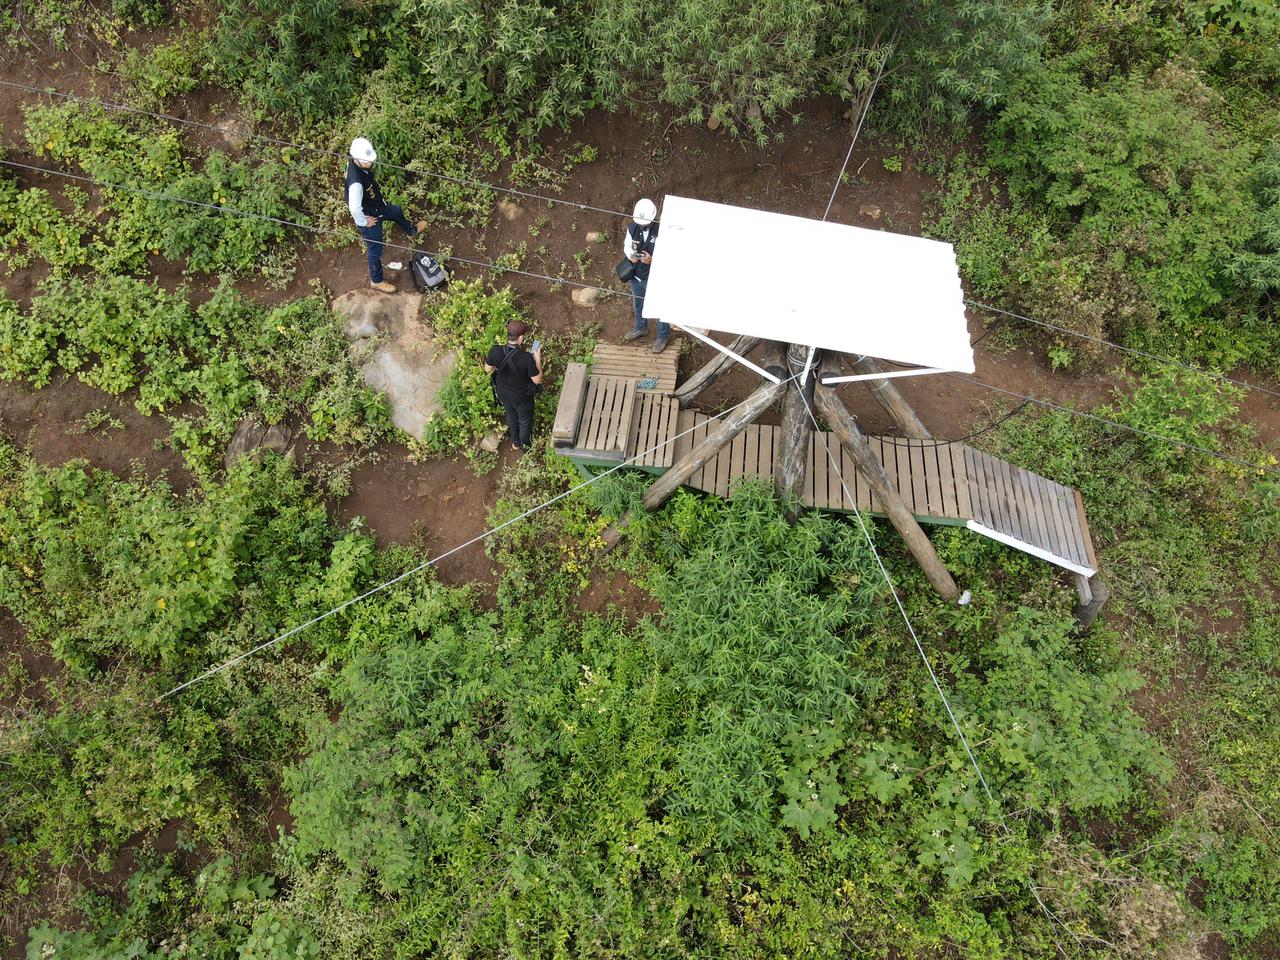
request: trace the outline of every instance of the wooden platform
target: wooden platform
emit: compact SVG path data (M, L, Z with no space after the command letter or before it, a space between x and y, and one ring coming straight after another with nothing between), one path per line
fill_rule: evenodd
M601 342L596 345L590 369L591 376L619 377L640 382L655 381L655 386L641 388L664 394L674 393L677 379L678 351L671 347L660 354L655 354L649 346L637 346L619 345Z
M1097 570L1097 562L1079 492L960 443L870 436L867 440L905 504L923 522L966 526L973 531L1090 578ZM557 450L583 467L613 466L634 456L633 466L660 474L684 457L716 426L716 418L680 408L674 398L657 391L642 392L627 377L597 376L570 370L552 437ZM884 510L833 433L825 432L812 435L803 504L825 510L882 514ZM712 460L690 477L687 486L724 497L740 478L755 477L772 482L779 427L752 423Z

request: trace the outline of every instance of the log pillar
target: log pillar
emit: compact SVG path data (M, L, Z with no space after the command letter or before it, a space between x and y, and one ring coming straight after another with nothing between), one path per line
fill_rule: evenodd
M860 476L868 482L876 499L937 592L945 599L952 600L958 596L959 590L914 516L906 506L889 480L879 460L874 454L854 419L831 387L819 386L815 392L815 402L818 410L854 460Z
M811 414L817 370L815 366L804 383L797 379L791 382L783 401L783 411L775 463L774 484L776 494L783 506L789 520L794 523L798 516L804 491L811 445L814 441L814 426ZM802 345L791 344L786 357L790 375L795 376L802 374L808 358L808 348Z
M693 374L690 378L672 394L682 407L709 387L737 362L733 357L723 353L719 353ZM761 338L742 335L733 342L728 348L743 357L760 344Z
M909 403L904 399L892 380L884 379L864 381L877 401L890 416L906 437L921 440L932 440L932 436ZM867 356L862 356L851 363L856 373L863 375L883 374L885 372L875 360Z
M1072 578L1077 591L1079 602L1073 611L1082 631L1087 631L1100 613L1102 607L1109 598L1110 592L1104 581L1097 575L1091 578L1073 573Z
M765 382L686 455L665 472L649 488L641 501L645 510L651 511L657 508L697 471L716 455L788 389L789 383ZM629 511L602 533L603 553L611 550L619 541L623 531L630 521Z

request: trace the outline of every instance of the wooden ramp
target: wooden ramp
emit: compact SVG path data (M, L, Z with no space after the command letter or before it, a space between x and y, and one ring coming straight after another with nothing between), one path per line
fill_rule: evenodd
M1095 575L1098 566L1079 492L960 443L871 436L867 440L905 504L921 522L958 525L1087 577ZM660 474L684 457L717 425L715 418L679 407L674 398L656 390L643 391L626 376L588 374L584 365L574 364L566 374L553 433L554 448L583 468L615 465L629 459L639 468ZM803 504L810 507L841 512L859 511L883 516L883 509L834 434L822 431L811 438ZM713 459L689 478L688 487L727 497L735 481L752 476L772 483L779 427L752 423Z

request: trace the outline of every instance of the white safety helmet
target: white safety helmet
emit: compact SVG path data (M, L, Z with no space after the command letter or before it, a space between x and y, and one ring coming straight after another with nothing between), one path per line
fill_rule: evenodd
M652 200L648 199L641 199L636 204L633 211L633 220L635 224L641 227L645 227L652 223L656 216L657 212L656 206Z
M353 140L350 147L349 153L352 158L358 161L371 163L375 161L377 156L376 152L372 144L367 138L360 137Z

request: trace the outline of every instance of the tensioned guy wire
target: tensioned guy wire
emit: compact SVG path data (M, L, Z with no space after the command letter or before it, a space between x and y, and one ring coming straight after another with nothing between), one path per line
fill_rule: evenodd
M884 68L888 60L887 55L881 62L860 116L846 156L835 181L831 195L822 218L826 222L837 194L842 179L861 131L864 122L868 113Z
M1187 450L1199 453L1254 470L1280 476L1280 470L1265 464L1254 463L1219 451L1139 428L1095 414L1076 410L1057 403L1028 395L953 373L945 373L948 377L1005 394L1015 398L1047 407L1056 411L1097 422L1147 438L1162 441Z
M497 185L486 181L424 169L413 169L379 159L378 166L398 170L418 176L425 176L459 184L485 188L522 197L528 199L569 206L577 209L630 219L631 214L569 200ZM35 93L79 102L96 104L104 108L224 133L224 129L217 125L142 109L125 104L0 79L0 85ZM346 153L272 137L257 133L248 133L249 138L282 147L286 147L345 160L350 158Z
M27 164L0 158L0 164L43 174L51 175L160 200L304 230L319 234L330 234L348 238L362 238L354 226L349 231L336 228L319 227L295 221L242 210L223 205L177 197L160 192L104 181L90 176ZM384 240L380 241L385 248L404 251L410 254L426 252L440 260L463 263L500 273L511 273L550 282L586 288L600 288L596 284L499 265L490 261L471 259L455 255L448 256L430 251L424 251L409 245ZM629 299L636 299L629 291L614 295Z
M860 510L853 511L866 542L930 678L931 682L943 705L946 713L989 801L995 809L999 823L1006 835L1011 834L1002 806L992 791L974 752L957 718L932 664L907 613L890 575L876 547ZM827 458L839 481L845 496L851 504L856 502L846 483L839 465L808 401L801 391L801 398L813 427L815 437L822 442ZM1053 929L1055 924L1067 930L1082 949L1084 943L1053 912L1043 900L1036 885L1028 877L1025 883ZM1062 956L1067 957L1066 951L1054 936L1055 945Z
M325 233L348 236L347 232L334 228L316 227L289 220L267 216L207 202L190 200L148 190L109 183L92 177L17 162L0 158L0 164L40 173L48 174L181 204L298 228L316 233ZM1110 426L1152 439L1161 440L1191 450L1271 474L1280 475L1280 471L1265 465L1252 463L1217 451L1137 428L1105 418L1073 409L951 373L946 375L1022 399L1048 406L1071 415L1102 422ZM470 259L456 256L447 258L437 254L438 258L464 263L497 272L507 272L551 282L587 288L599 286L566 278L501 266L488 261ZM420 251L408 245L384 242L384 246L413 253ZM629 299L636 299L629 291L616 295Z
M1280 398L1280 392L1185 363L1176 359L1125 346L1118 343L1048 322L1039 320L971 299L966 299L965 304L1006 317L1024 321L1043 328L1112 348L1125 353L1172 366L1207 377ZM975 341L974 346L991 333L995 325Z
M226 670L253 655L278 644L312 626L386 589L468 547L489 538L502 530L547 508L607 476L697 430L696 426L680 432L648 449L638 452L631 457L588 479L440 554L403 572L395 577L225 661L189 680L172 688L157 698L159 702L191 686ZM719 414L714 415L709 419L721 419L748 402L749 398ZM794 375L781 383L795 379Z
M1280 392L1185 363L1172 358L1124 346L1119 343L1023 315L972 299L965 299L968 305L1008 317L1014 318L1070 336L1107 346L1125 353L1173 366L1279 398ZM86 103L93 103L105 108L215 131L224 132L217 125L142 109L125 104L0 79L0 85L34 93ZM406 167L380 160L382 166L457 183L486 188L526 198L629 219L629 214L561 198L527 192L472 178L459 177L430 170L411 171ZM855 146L887 61L880 66L823 216L824 221L828 217L844 173ZM345 154L251 132L250 137L268 143L345 159ZM994 331L994 325L974 341L974 347ZM395 249L400 249L395 244L385 244Z

